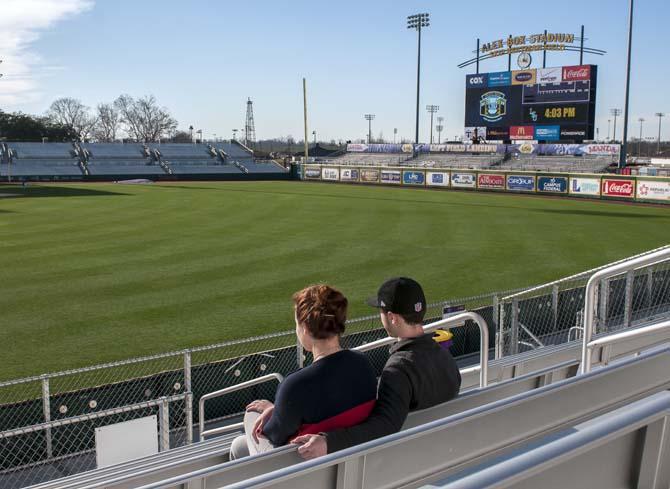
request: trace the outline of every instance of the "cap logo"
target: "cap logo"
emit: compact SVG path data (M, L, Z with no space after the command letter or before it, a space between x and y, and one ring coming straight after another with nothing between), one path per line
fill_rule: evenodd
M415 302L414 309L416 313L421 312L422 308L422 303L420 302L416 303Z
M384 300L380 301L380 306L382 307L386 307L386 305L384 301L382 301Z

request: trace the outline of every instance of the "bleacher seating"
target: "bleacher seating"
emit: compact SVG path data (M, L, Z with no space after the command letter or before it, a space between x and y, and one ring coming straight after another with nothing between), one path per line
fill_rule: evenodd
M384 166L396 166L401 165L412 158L412 154L398 153L389 154L381 153L347 153L331 160L330 163L341 165Z
M32 177L45 178L74 177L83 175L78 160L73 154L74 146L70 143L15 143L9 142L8 146L11 151L10 163L0 165L0 176L10 176L20 178Z
M219 142L215 144L215 148L223 150L231 159L249 159L253 158L253 154L244 148L240 145L236 143Z
M89 152L91 159L119 159L123 160L132 159L146 159L147 157L144 150L144 145L139 143L89 143L80 145Z
M430 153L428 154L420 154L417 158L413 160L417 165L425 167L448 168L458 168L481 169L499 165L502 160L502 155L490 154L481 155L450 153Z
M70 143L36 143L14 142L9 142L9 147L14 151L16 159L28 159L33 158L48 159L52 158L57 159L68 159L72 157L71 151L75 147Z
M526 155L517 155L500 164L500 168L504 170L548 171L572 172L583 173L600 173L605 171L612 161L611 157L603 156L548 156Z
M160 175L165 173L163 169L157 164L155 164L148 160L118 160L108 161L91 159L88 163L88 168L91 175L114 175L118 176L129 175Z

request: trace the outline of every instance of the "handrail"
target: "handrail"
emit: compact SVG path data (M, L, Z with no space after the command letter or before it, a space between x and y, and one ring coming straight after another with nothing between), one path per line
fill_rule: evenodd
M584 320L583 345L580 372L582 374L589 371L591 367L591 358L588 346L592 339L593 331L596 302L597 285L602 281L625 272L630 271L646 266L652 265L670 258L670 247L667 246L657 251L625 261L599 271L593 274L588 281L585 288L584 303Z
M470 311L466 311L429 324L423 327L425 333L429 333L438 328L443 327L454 327L459 326L466 320L470 320L474 322L479 326L480 332L480 388L486 387L488 383L488 356L489 334L487 322L479 314ZM359 346L353 349L362 352L388 345L398 341L398 339L393 337L387 337ZM474 371L477 367L472 368Z
M627 330L598 338L589 342L586 346L588 356L590 359L592 350L596 347L600 346L604 346L625 341L637 337L652 334L662 330L670 328L670 319L662 322L631 330ZM585 373L589 371L591 367L590 363Z
M249 387L263 383L275 379L280 383L285 379L280 373L272 373L266 375L212 392L206 394L200 397L199 402L199 438L201 442L206 435L215 434L219 434L223 432L241 428L244 423L239 423L206 431L204 430L205 418L204 406L206 401L215 398Z

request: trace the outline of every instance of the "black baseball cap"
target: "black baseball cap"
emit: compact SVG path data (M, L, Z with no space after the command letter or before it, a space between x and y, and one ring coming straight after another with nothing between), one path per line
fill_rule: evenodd
M410 278L404 277L397 277L388 280L381 285L376 296L372 297L367 300L367 304L373 307L379 308L399 314L425 314L426 308L426 299L422 288L419 283Z

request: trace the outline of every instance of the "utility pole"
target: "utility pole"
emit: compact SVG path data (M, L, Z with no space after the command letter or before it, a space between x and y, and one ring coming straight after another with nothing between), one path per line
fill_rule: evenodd
M375 116L374 114L365 114L364 117L368 122L369 126L368 135L368 144L371 144L372 140L371 131L371 121L374 120Z
M610 136L610 129L611 119L608 119L608 124L607 137L607 141L609 142L611 141Z
M443 124L444 118L445 117L438 116L437 120L438 122L438 126L437 124L436 129L438 133L438 144L441 144L441 133L444 128Z
M430 114L431 125L430 126L430 144L434 143L433 142L433 117L435 113L439 110L439 106L435 105L428 105L427 104L426 109Z
M306 80L307 79L303 78L303 91L304 113L304 163L307 164L308 160L308 136L307 113L307 107L306 84Z
M630 79L631 65L632 40L633 26L634 0L630 0L629 5L629 17L628 38L627 53L626 76L625 86L624 119L624 124L622 144L619 163L619 168L624 168L626 164L627 142L628 130L629 108Z
M610 110L610 114L614 117L613 131L613 135L612 140L616 142L616 127L617 117L622 114L621 113L621 109L615 108Z
M645 119L641 117L637 120L640 122L640 131L638 145L638 157L642 156L641 155L641 149L642 133L642 129L643 123L645 120Z
M658 132L657 149L657 154L660 155L660 151L661 131L661 121L665 114L661 112L657 112L656 114L655 112L655 116L659 118Z
M419 144L419 114L420 92L420 70L421 48L421 32L423 27L427 27L430 25L429 20L429 14L427 13L418 14L407 16L407 29L416 29L418 34L417 67L417 79L416 102L415 135L415 143Z

